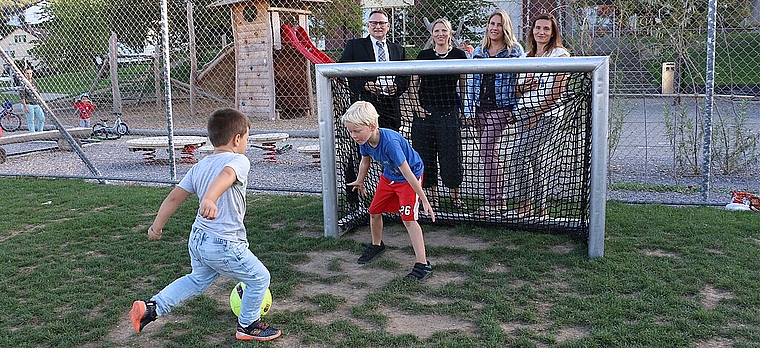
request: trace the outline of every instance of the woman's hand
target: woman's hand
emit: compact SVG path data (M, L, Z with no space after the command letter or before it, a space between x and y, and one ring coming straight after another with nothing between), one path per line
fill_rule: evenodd
M416 115L421 118L424 118L430 115L429 112L422 107L418 105L415 108Z

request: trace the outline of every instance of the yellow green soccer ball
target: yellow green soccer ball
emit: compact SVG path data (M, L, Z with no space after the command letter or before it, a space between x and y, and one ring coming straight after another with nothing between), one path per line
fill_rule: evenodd
M241 305L243 293L246 286L244 283L240 282L232 289L230 296L230 304L232 311L236 316L240 316ZM264 300L262 304L260 312L261 317L265 316L271 308L272 302L272 297L271 293L268 288L266 291Z

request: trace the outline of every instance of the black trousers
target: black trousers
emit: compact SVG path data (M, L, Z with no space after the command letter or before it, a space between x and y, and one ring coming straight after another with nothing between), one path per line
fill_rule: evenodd
M437 187L439 167L440 163L440 177L445 187L456 188L462 184L463 176L461 137L458 107L448 108L435 108L429 107L425 109L430 113L424 117L415 114L412 126L411 135L413 148L419 153L424 165L424 175L423 188Z

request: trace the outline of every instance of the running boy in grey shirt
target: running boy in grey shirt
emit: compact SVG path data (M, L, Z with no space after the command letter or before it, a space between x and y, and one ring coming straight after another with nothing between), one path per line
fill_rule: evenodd
M170 312L172 307L176 306L189 297L202 293L220 274L247 284L242 299L236 334L236 339L264 341L275 339L281 335L281 331L263 323L260 319L260 308L270 281L269 271L250 250L243 221L246 209L246 186L250 163L245 154L250 128L248 117L234 109L228 108L214 111L209 118L207 127L210 140L215 150L191 168L176 188L172 190L162 203L152 225L148 228L148 237L153 240L160 240L165 224L183 202L192 194L197 194L200 204L188 241L192 272L174 281L147 301L135 301L130 312L130 319L136 333L140 332L147 324Z

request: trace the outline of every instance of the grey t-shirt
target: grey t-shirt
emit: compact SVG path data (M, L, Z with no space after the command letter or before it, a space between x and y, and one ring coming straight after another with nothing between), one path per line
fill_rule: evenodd
M225 153L213 154L206 157L193 166L179 183L179 187L190 193L197 195L200 202L210 185L224 167L229 167L235 171L237 178L236 182L220 196L216 203L218 210L218 217L213 220L208 220L197 213L193 226L224 240L247 242L246 230L243 221L246 209L246 201L245 197L248 173L250 169L250 162L245 155L226 152Z

